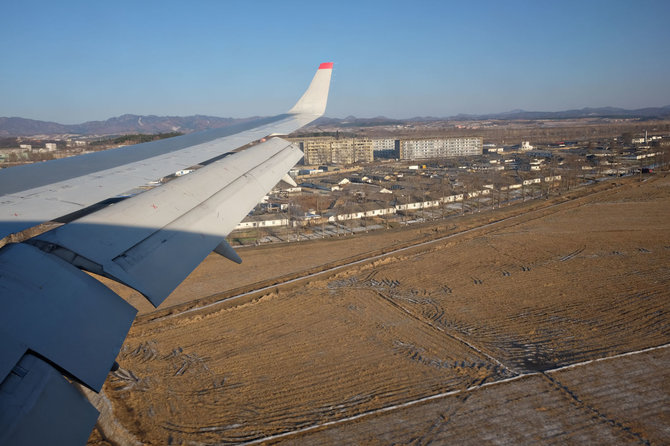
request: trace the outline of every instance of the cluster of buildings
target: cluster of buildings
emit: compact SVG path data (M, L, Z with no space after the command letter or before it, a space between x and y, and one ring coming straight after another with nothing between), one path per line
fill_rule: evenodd
M39 161L52 158L57 150L57 143L45 143L43 147L33 147L33 144L20 143L18 148L0 148L0 163L8 162L21 163L32 161ZM48 158L44 158L45 154Z
M30 151L35 150L41 152L41 153L46 152L55 152L57 149L57 144L55 143L45 143L43 148L33 148L32 144L21 144L19 145L19 149L26 151Z
M416 211L439 208L443 206L448 206L471 199L489 196L496 192L494 184L487 184L483 188L417 201L394 198L383 203L378 202L356 203L355 205L342 208L330 208L321 213L311 210L294 218L290 218L285 214L272 213L249 217L236 226L235 230L241 230L257 228L266 228L307 226L313 223L341 222L366 218L383 217ZM524 187L544 183L555 188L562 179L561 174L552 176L540 177L525 180L520 183L499 187L498 192L504 192L520 190ZM288 210L288 204L282 204L280 208L278 204L276 210ZM261 208L268 209L271 203L266 202L261 204ZM339 184L351 184L349 180Z
M325 137L291 138L292 141L298 143L304 154L304 165L344 164L365 163L382 158L393 158L403 160L416 160L481 155L483 151L483 139L478 137L429 138L409 139L379 139L324 136Z

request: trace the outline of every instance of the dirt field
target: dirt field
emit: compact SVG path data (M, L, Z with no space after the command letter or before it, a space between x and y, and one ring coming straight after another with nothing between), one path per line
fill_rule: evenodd
M670 433L670 397L667 391L667 365L670 360L670 347L658 350L589 364L571 369L554 372L525 375L516 380L496 383L485 387L479 387L369 416L286 438L283 443L301 445L346 444L556 444L666 444Z
M641 183L629 179L617 187L603 183L599 192L571 200L564 197L403 231L385 232L350 238L243 250L243 266L210 256L169 299L173 308L152 313L144 306L119 356L120 370L111 375L104 387L119 425L107 423L91 435L90 443L138 441L147 444L220 444L253 442L309 444L470 443L627 443L661 444L670 437L669 349L663 348L620 357L615 355L670 344L670 177L659 175ZM262 296L244 298L181 314L185 310L288 276L434 237L442 240L290 284L274 286ZM606 357L613 358L560 370L565 365Z

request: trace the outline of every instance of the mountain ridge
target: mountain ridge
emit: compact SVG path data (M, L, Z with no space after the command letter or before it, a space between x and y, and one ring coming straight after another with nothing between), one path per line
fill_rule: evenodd
M0 136L7 137L23 137L39 135L67 135L90 136L108 136L141 133L149 134L173 132L189 133L210 128L217 128L251 120L257 117L241 118L226 118L202 115L195 115L182 117L178 116L166 116L125 114L120 116L110 118L103 121L89 121L79 124L60 124L55 122L43 121L17 117L0 117Z
M210 128L218 128L258 118L257 117L241 118L219 117L203 115L179 116L165 116L125 114L102 121L89 121L79 124L60 124L56 122L36 120L18 117L0 117L0 137L25 137L39 135L108 136L139 133L151 134L173 132L189 133ZM398 119L381 116L370 118L358 118L352 115L342 118L320 117L311 125L338 125L356 127L367 126L398 125L409 122L452 121L483 120L493 119L498 120L570 119L587 118L611 118L666 119L670 118L670 105L662 107L647 107L633 110L615 107L591 107L553 112L529 111L517 109L506 112L483 114L460 114L448 117L433 117L429 116Z

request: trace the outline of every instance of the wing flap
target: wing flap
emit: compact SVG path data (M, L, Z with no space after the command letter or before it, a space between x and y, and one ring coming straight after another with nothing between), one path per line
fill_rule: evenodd
M27 445L66 445L85 444L98 417L98 412L86 399L82 394L63 378L59 372L44 361L31 354L25 354L15 368L16 372L0 383L0 444L16 446Z
M26 351L27 349L26 345L18 341L4 330L0 329L0 339L3 339L0 343L0 384L10 372L12 369L19 361Z
M148 298L157 307L174 289L209 253L213 251L256 204L285 174L303 155L295 145L279 138L273 139L227 157L157 188L109 207L39 236L37 240L68 250L86 259L90 263L80 262L79 266L86 268L91 263L100 266L93 272L101 273L136 289Z
M133 307L95 279L59 258L44 253L32 246L24 244L13 244L5 247L0 252L0 305L0 326L12 339L63 369L92 389L100 389L115 359L137 311Z

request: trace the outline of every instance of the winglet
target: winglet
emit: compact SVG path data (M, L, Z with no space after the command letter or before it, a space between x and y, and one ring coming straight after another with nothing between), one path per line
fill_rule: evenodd
M317 71L308 88L301 98L289 112L293 114L304 114L320 116L325 112L327 101L333 65L332 61L325 63L321 63Z

